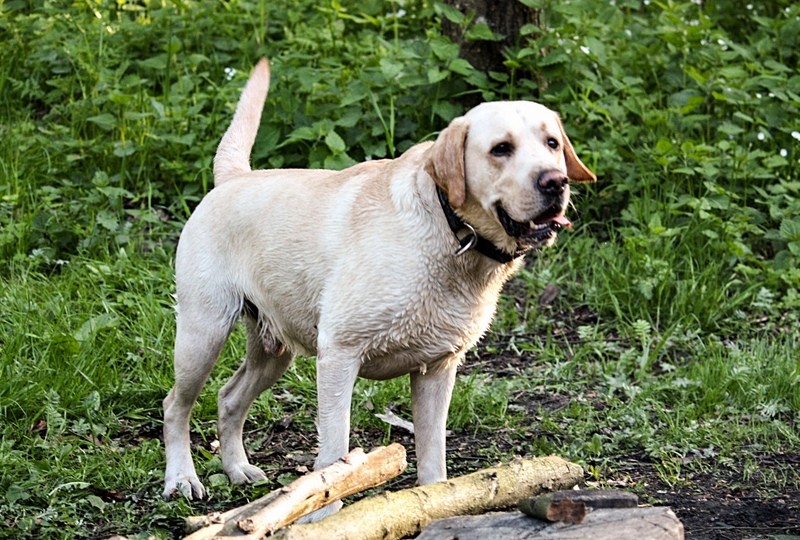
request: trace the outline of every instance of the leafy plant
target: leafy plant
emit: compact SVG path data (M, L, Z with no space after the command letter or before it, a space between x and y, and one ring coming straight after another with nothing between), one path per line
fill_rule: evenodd
M740 5L728 2L621 0L611 2L524 0L541 11L541 25L527 25L506 55L506 73L485 73L474 68L438 29L442 17L460 25L469 40L498 39L474 14L422 0L298 1L287 6L261 0L83 3L9 1L2 4L0 62L0 319L0 537L170 537L181 528L181 516L229 506L253 493L228 486L214 450L216 393L244 353L244 335L235 332L195 410L192 429L199 468L216 497L209 502L162 501L161 402L171 383L172 309L172 254L181 224L212 185L211 160L250 67L260 56L270 56L273 80L253 158L256 167L342 167L365 160L392 157L434 134L477 99L535 99L559 111L581 158L601 177L597 185L573 188L575 229L564 233L556 247L532 258L502 298L494 326L479 350L468 357L454 395L449 430L487 441L475 452L493 462L513 453L557 452L582 464L598 482L615 475L632 454L671 484L685 483L693 471L741 467L743 477L795 489L800 480L790 466L756 469L762 456L797 453L800 285L800 126L796 121L800 106L800 6L784 0ZM256 401L246 447L267 465L275 486L299 473L269 453L285 430L314 433L315 381L312 359L299 359L273 390ZM358 383L352 424L383 441L393 435L373 414L391 406L403 417L411 416L407 380Z

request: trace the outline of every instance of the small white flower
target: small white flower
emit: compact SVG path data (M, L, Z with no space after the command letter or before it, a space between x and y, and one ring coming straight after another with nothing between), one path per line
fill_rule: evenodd
M223 69L227 80L231 80L235 75L236 71L235 69L230 67L227 67Z
M762 94L758 93L756 93L755 96L757 99L761 99L762 98Z
M771 92L768 94L770 98L774 98L775 96L775 94Z
M580 50L585 54L589 55L591 51L590 51L589 47L585 46L580 46Z
M752 11L753 7L753 4L747 4L746 7L746 9Z
M630 38L633 35L631 30L629 29L625 29L624 33L625 31L626 36Z
M645 6L649 6L651 2L651 0L643 0L643 2Z
M788 156L788 153L787 149L784 149L782 148L779 153L781 157L785 157L784 158Z
M760 141L764 141L766 138L766 134L763 132L759 132L757 135L757 139Z
M791 136L795 139L800 141L800 131L793 131L791 134Z

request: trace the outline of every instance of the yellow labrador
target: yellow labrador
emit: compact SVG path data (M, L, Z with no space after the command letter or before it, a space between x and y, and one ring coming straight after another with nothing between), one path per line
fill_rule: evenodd
M214 163L215 187L200 203L184 227L177 250L177 331L174 355L175 385L164 401L164 438L166 449L165 497L177 491L190 498L205 496L190 454L189 419L191 410L237 318L247 325L247 359L220 392L218 433L224 470L234 483L265 479L263 471L249 463L242 441L243 424L253 400L281 376L297 353L317 356L318 426L320 448L315 467L324 467L348 452L352 389L357 377L384 379L410 374L419 484L445 480L445 424L458 364L489 327L502 285L521 266L524 253L551 245L559 229L570 224L564 214L569 201L570 183L596 180L576 155L557 115L542 105L526 101L485 103L456 119L434 141L416 145L397 159L366 162L342 171L312 170L250 170L249 159L269 84L269 65L262 59L247 82L231 124L220 143ZM315 517L337 510L339 505L332 505Z

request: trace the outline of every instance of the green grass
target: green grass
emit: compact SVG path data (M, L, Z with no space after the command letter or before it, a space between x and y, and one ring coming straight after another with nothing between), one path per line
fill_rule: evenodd
M526 321L499 319L492 342L512 341L515 353L531 361L522 378L511 383L515 397L507 421L523 429L528 421L520 406L528 395L545 392L568 397L569 405L561 410L540 409L548 441L535 441L532 447L568 455L589 467L599 478L612 471L619 456L639 453L649 457L661 470L666 481L680 483L682 462L704 448L715 456L704 462L705 466L759 452L796 452L800 439L796 428L800 401L800 340L796 331L779 319L795 320L793 314L774 314L773 298L761 291L761 301L746 307L718 302L719 317L703 328L690 309L676 310L680 319L663 311L659 318L637 318L640 307L621 300L632 291L607 287L618 267L631 262L619 248L613 261L597 255L610 248L590 239L574 236L522 273L517 282L526 286L530 304ZM589 324L569 320L569 315L577 306L603 307L596 321ZM536 306L538 294L547 282L563 288L554 306ZM675 292L675 303L693 301ZM595 268L600 260L608 263L607 271ZM709 279L705 286L726 287ZM681 268L675 261L670 268Z
M0 8L0 276L0 537L172 537L186 515L231 505L270 486L244 490L228 486L209 444L215 440L216 392L244 354L243 334L236 331L196 408L193 422L198 470L215 495L211 502L162 501L161 401L171 385L173 253L180 226L211 184L210 161L250 65L261 55L270 55L275 76L253 160L260 166L331 167L393 155L432 135L465 108L460 99L536 99L560 111L580 155L600 175L600 183L575 190L575 225L552 250L531 261L508 288L484 346L469 355L453 396L448 429L486 442L474 451L492 462L517 453L556 453L585 465L590 476L603 482L633 459L650 463L666 484L687 484L693 472L741 470L741 482L765 493L800 488L800 478L787 464L763 468L763 456L800 453L800 147L799 6L785 1L764 2L750 9L723 2L544 2L548 32L524 27L518 47L507 51L507 73L478 73L439 32L438 17L454 15L428 2L300 2L290 11L263 0L225 2L73 4L6 2ZM290 416L297 431L314 432L315 390L313 360L301 359L253 406L252 426L270 426ZM409 419L408 380L357 383L352 423L384 442L394 434L373 415L387 407ZM281 482L297 472L261 463ZM262 452L263 432L250 439L251 451ZM540 305L540 294L557 287L556 299Z

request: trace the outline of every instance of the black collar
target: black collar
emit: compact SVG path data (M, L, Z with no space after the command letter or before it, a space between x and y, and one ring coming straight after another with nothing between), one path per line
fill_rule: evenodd
M472 248L476 249L480 253L496 261L501 264L506 264L516 259L525 254L525 251L519 250L512 254L498 247L494 243L477 233L473 227L462 220L455 212L447 200L447 196L438 185L436 188L439 200L450 228L453 232L457 239L460 247L456 250L455 254L460 255ZM458 233L463 230L467 230L468 234L460 239Z

